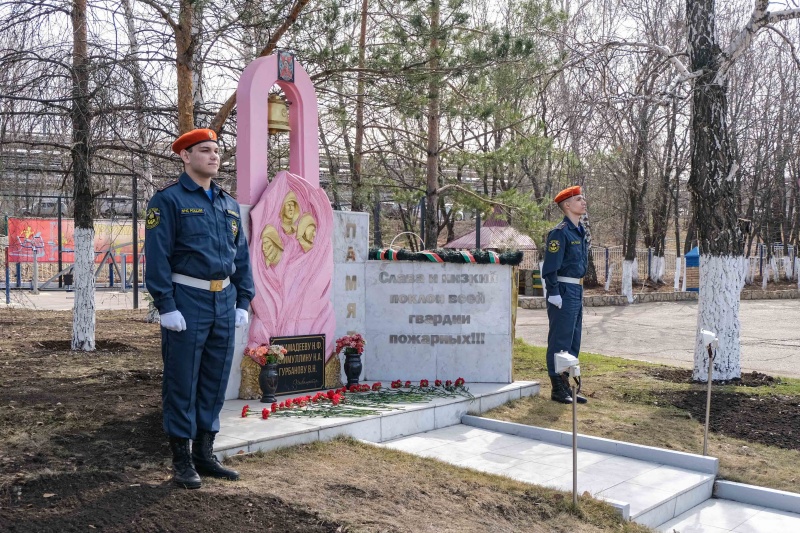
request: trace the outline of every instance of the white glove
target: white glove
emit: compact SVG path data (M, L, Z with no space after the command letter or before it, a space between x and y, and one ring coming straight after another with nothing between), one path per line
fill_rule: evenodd
M160 320L161 326L171 331L180 332L186 330L186 323L182 314L178 310L160 315Z
M552 295L547 298L548 302L555 306L559 308L559 309L562 308L562 298L560 294L555 294L557 295Z
M249 319L248 318L248 311L241 309L237 308L235 311L235 327L238 328L242 327L248 324Z

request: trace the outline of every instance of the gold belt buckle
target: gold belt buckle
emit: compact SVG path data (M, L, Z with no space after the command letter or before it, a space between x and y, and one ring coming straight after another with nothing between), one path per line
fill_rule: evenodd
M580 282L580 285L583 286L584 282L584 278L579 278Z
M211 280L210 282L210 286L209 290L212 292L219 292L223 290L223 281L225 280Z

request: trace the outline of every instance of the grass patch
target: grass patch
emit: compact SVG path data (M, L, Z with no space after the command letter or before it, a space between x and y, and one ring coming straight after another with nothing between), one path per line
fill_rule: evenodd
M590 403L578 408L578 429L580 433L697 454L702 453L704 416L673 405L675 398L695 397L704 403L706 384L677 383L656 378L653 371L667 366L594 354L581 354L581 371L584 383L582 392L590 398ZM781 378L763 387L745 387L730 385L714 385L712 392L712 416L725 411L725 402L713 400L727 394L748 400L742 404L752 405L752 410L728 414L727 422L758 423L769 415L777 415L777 429L784 431L792 449L762 444L751 440L731 436L724 431L712 431L709 436L709 454L720 459L720 478L783 490L796 492L800 478L800 452L796 443L800 430L792 420L800 411L800 379ZM514 346L514 377L518 380L536 380L542 383L541 395L512 402L486 413L486 417L571 432L571 407L550 401L550 385L547 375L544 348L531 346L517 339ZM785 413L775 412L779 404ZM780 418L784 416L787 422L781 426Z

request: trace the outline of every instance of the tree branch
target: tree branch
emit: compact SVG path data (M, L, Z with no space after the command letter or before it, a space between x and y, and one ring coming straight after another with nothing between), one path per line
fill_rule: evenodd
M266 56L272 53L275 49L279 40L294 23L304 7L308 4L309 0L296 0L289 14L282 25L273 33L265 47L263 48L258 57ZM236 92L234 92L223 105L212 120L209 127L218 133L221 131L223 125L230 115L236 103Z

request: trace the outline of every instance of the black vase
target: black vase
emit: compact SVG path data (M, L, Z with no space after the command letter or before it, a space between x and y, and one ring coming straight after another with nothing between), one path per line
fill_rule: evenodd
M275 395L278 385L278 363L268 363L261 367L258 379L260 388L262 392L262 397L260 402L265 403L274 403L277 401Z
M361 355L354 349L345 349L345 359L344 366L345 374L347 377L347 386L359 384L359 379L362 369Z

